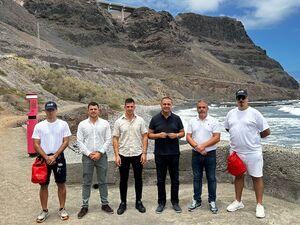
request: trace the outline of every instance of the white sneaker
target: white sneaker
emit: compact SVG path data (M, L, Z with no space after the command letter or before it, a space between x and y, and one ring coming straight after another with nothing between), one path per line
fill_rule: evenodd
M256 217L259 218L264 218L265 217L264 206L260 204L257 204L256 209Z
M47 212L43 210L42 210L40 214L38 216L36 220L37 223L41 223L45 221L49 215L49 214L48 210Z
M58 211L58 215L59 215L61 220L65 220L69 219L69 215L67 211L63 208L64 209L62 209Z
M244 205L241 200L240 202L236 200L234 201L227 207L227 211L232 212L236 211L236 210L244 208Z

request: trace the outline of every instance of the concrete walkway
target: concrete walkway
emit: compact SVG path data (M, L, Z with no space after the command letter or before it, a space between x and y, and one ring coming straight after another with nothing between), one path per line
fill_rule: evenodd
M53 181L50 186L48 207L50 212L50 216L43 224L145 224L240 224L286 224L299 224L300 218L300 206L283 200L274 198L269 196L265 196L264 201L266 212L266 218L258 220L255 216L255 201L254 192L249 190L244 191L244 200L245 208L237 212L231 213L226 212L226 206L232 201L234 193L233 185L229 184L218 184L218 199L219 213L215 215L211 214L208 209L207 198L207 188L205 187L203 191L203 207L191 213L187 211L187 206L191 199L193 190L191 185L180 185L180 204L183 210L182 214L177 214L173 211L169 202L165 211L160 215L155 214L157 192L155 186L144 186L143 201L147 209L145 214L139 213L134 207L134 190L131 185L128 192L128 209L121 217L116 214L108 215L102 212L99 206L99 198L97 190L93 190L90 202L90 211L83 219L79 220L76 215L80 207L81 201L81 185L67 185L67 200L66 207L70 214L70 219L67 221L61 221L57 215L58 202L55 183ZM0 185L0 224L36 224L35 219L40 210L40 205L38 195L39 186L30 182L32 158L27 157L26 146L25 132L23 128L10 128L0 132L0 174L1 178ZM112 207L116 210L119 203L119 191L117 185L109 186L109 198ZM168 185L167 189L169 194L170 187Z

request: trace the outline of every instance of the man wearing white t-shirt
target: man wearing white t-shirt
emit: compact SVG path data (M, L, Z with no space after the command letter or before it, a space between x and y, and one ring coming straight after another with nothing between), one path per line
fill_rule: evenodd
M110 126L108 121L103 119L99 117L101 111L98 103L94 102L90 102L88 105L88 112L89 118L84 120L79 123L77 133L77 140L83 155L82 156L83 173L82 196L82 206L80 211L77 215L79 219L86 215L88 211L89 201L93 176L94 168L96 168L98 187L99 185L99 192L102 204L101 208L104 212L113 214L113 209L109 206L108 202L107 175L108 164L107 159L107 155L106 153L111 143L111 131Z
M40 122L35 126L34 131L32 137L34 141L34 147L36 151L41 157L45 159L48 169L48 175L46 183L40 185L40 200L42 208L41 212L38 216L36 220L39 223L44 222L49 214L47 206L48 198L48 185L50 181L50 176L52 171L53 171L55 179L58 189L58 195L60 207L58 213L61 219L62 220L66 220L70 217L65 209L66 193L66 188L65 184L66 180L66 162L63 151L65 150L68 145L71 134L68 124L64 121L57 118L57 106L55 102L49 101L45 105L46 120Z
M216 145L220 140L220 125L218 120L208 115L208 103L203 99L198 101L197 108L198 116L190 120L187 130L187 136L186 138L189 144L193 147L192 156L193 181L194 193L192 203L188 206L188 210L191 211L201 206L202 183L203 171L205 167L208 189L208 200L211 212L213 213L217 213L218 209L216 205L216 189L217 185L216 176Z
M230 143L231 151L235 151L245 164L247 168L248 173L252 178L257 203L256 210L256 217L261 218L265 217L264 208L262 204L263 194L263 164L262 147L260 142L260 138L264 138L270 135L270 130L267 122L260 112L248 105L248 99L247 90L239 89L236 94L237 107L229 111L226 117L224 125L226 130L230 133ZM227 207L227 211L232 212L245 207L241 200L244 184L244 175L240 176L236 176L234 181L235 187L235 196L236 200Z

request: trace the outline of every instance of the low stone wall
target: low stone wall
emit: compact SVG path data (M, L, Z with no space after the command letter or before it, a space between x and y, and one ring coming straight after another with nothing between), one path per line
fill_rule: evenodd
M300 149L292 150L294 149L288 149L281 147L267 145L263 147L264 161L264 173L265 193L266 193L275 197L282 198L291 202L300 203ZM181 146L180 169L180 183L189 183L192 185L193 178L191 164L191 148L187 145ZM217 153L217 178L219 183L233 183L234 178L226 172L226 159L229 153L228 149L229 149L228 145L219 145ZM143 176L145 185L156 185L156 174L155 163L153 159L153 154L150 153L148 162L144 169ZM78 163L68 163L68 183L78 183L82 181L82 164L77 162ZM108 177L108 184L118 184L119 178L119 173L112 159L109 160ZM245 184L246 188L253 189L251 177L247 175ZM133 182L132 169L129 182ZM168 177L166 182L170 182ZM95 176L93 181L96 183Z

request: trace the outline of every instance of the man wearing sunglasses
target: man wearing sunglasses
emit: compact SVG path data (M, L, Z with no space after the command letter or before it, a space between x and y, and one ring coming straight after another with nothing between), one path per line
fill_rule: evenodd
M270 131L269 126L266 120L259 111L253 108L248 105L248 95L246 90L240 89L236 92L236 99L237 107L229 111L226 117L224 125L226 130L230 133L230 145L231 151L235 151L245 164L248 172L252 179L257 202L256 211L256 218L264 218L265 216L264 208L262 204L263 192L264 185L263 184L263 162L262 147L260 142L261 138L264 138L270 135ZM245 207L241 199L244 185L244 175L241 176L236 176L234 181L235 189L235 200L226 208L229 213Z

